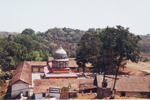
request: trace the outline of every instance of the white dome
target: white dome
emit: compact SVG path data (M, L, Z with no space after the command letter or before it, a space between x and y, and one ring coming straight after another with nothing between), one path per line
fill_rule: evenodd
M65 50L61 47L59 49L55 51L55 54L54 59L67 59L67 54Z
M61 47L59 49L55 51L55 53L60 54L67 54L65 50Z

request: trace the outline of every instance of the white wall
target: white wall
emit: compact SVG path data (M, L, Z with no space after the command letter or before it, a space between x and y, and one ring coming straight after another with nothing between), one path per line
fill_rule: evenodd
M135 96L141 93L139 92L125 92L125 96L132 96L130 97ZM115 95L119 95L120 97L121 93L122 92L115 92Z
M45 97L43 97L43 94L35 94L35 98L36 100L39 99L45 99L48 94L51 96L53 96L57 98L58 99L60 99L60 94L50 93L46 93Z
M20 93L22 92L24 97L26 95L26 91L28 91L28 97L29 95L29 85L26 83L22 81L17 81L19 82L14 83L11 88L11 98L15 97L16 96Z
M45 96L44 98L42 94L35 94L35 98L36 100L39 99L45 99Z

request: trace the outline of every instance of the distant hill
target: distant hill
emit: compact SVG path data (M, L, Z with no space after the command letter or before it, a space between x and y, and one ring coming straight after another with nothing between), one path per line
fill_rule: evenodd
M0 31L0 37L3 38L8 37L9 34L15 35L19 34L16 32L12 32Z
M139 42L141 52L150 53L150 34L146 34L148 35L141 35L139 36L143 39Z

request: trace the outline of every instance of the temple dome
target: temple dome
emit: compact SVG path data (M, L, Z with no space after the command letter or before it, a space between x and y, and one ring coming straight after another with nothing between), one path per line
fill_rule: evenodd
M55 55L56 53L59 54L66 54L67 55L66 51L61 47L59 49L55 51Z
M55 51L55 54L54 59L67 59L67 54L65 50L60 46L60 48L59 49Z

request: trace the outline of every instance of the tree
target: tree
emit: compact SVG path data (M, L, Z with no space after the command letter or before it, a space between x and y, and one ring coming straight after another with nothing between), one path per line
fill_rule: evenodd
M90 33L87 33L83 35L80 41L79 40L77 47L78 45L77 49L78 48L76 51L76 55L77 55L76 59L78 66L83 68L83 72L84 74L84 69L86 66L85 64L92 61L89 57L96 55L99 55L99 51L101 46L100 41L98 37L98 34L94 32Z
M123 61L127 60L131 60L133 62L138 62L140 51L138 46L138 42L141 40L140 36L136 36L133 34L129 32L129 28L123 29L125 28L121 26L117 26L115 29L114 27L112 28L108 27L104 30L98 34L99 42L95 43L96 38L95 38L92 40L91 41L93 34L90 33L84 34L79 42L77 53L77 62L80 62L87 61L83 63L91 62L93 66L97 60L98 64L102 66L97 66L99 67L105 70L102 71L106 71L109 69L114 68L116 69L115 78L113 89L114 91L115 87L116 81L119 67L124 67L126 63ZM93 43L93 45L90 45L90 43ZM90 60L93 59L93 61ZM112 65L114 66L109 66Z
M13 36L10 34L8 37L8 41L12 41L13 40Z
M31 36L27 35L17 35L19 36L15 36L14 41L15 42L19 44L21 44L25 46L27 48L27 52L30 53L33 49L33 45L34 47L33 42L33 38L32 40Z
M31 35L35 34L35 31L30 28L27 28L23 30L22 33L22 34L27 35Z

